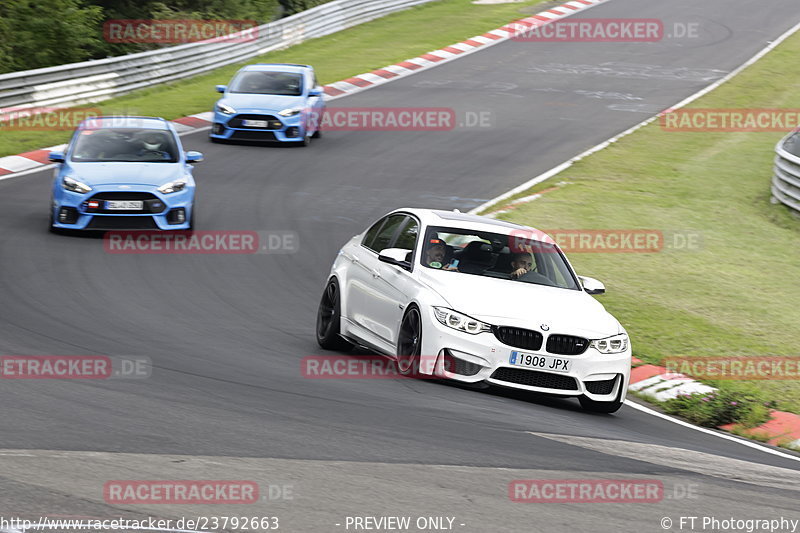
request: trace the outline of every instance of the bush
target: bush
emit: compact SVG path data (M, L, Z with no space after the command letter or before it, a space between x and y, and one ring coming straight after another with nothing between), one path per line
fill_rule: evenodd
M291 15L317 6L328 2L332 0L280 0L280 3L283 8L285 16Z
M746 427L755 427L769 420L769 412L774 403L764 403L753 396L737 391L718 390L707 394L699 393L681 395L664 403L663 408L668 413L681 416L698 425L708 427L717 427L731 423L740 423Z

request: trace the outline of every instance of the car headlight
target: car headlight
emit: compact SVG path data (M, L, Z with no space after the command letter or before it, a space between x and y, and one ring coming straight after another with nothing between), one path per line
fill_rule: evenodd
M284 109L278 113L280 116L287 117L293 116L298 114L302 112L302 108L298 107L293 108Z
M491 331L491 326L485 323L463 314L447 308L441 307L433 307L435 316L440 323L451 328L474 335L479 333Z
M628 347L629 342L627 334L620 334L611 337L595 340L592 341L590 346L604 354L614 354L624 352Z
M84 183L71 177L65 176L62 181L62 187L66 190L77 193L84 194L93 191L91 187Z
M158 188L158 191L164 194L169 194L181 191L185 189L188 183L186 178L181 178L181 179L166 183Z
M225 104L221 103L217 103L216 108L217 106L217 110L223 114L227 115L231 115L236 113L235 109Z

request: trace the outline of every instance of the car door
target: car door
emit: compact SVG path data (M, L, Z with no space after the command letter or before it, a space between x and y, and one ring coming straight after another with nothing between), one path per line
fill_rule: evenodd
M380 262L378 258L379 252L391 246L406 219L406 214L393 214L385 217L374 224L366 233L360 245L352 247L348 254L348 258L351 262L348 272L346 284L346 296L347 318L367 334L365 340L388 350L386 343L391 343L392 334L387 328L383 319L379 318L381 313L385 313L385 305L383 301L386 297L380 281Z
M377 275L373 277L377 298L374 306L375 310L374 320L379 323L379 328L388 343L395 347L400 323L412 291L414 282L411 272L400 267L379 261L377 267ZM388 247L408 250L407 258L413 271L415 249L419 233L420 223L413 217L408 215L403 222L399 231Z

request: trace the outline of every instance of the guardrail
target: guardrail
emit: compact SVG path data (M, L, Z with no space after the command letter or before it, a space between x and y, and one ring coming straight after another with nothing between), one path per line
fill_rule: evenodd
M771 191L773 198L800 213L800 131L795 131L782 139L776 146L776 156L773 169L773 175Z
M327 35L400 10L433 0L335 0L308 10L258 27L255 39L223 42L197 42L122 56L0 75L0 108L65 107L100 101L142 88L185 78L302 42L308 39Z

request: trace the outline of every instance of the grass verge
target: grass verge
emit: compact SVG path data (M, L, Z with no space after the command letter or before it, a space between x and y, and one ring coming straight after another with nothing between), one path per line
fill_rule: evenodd
M219 96L214 90L215 84L226 84L241 65L262 62L287 62L314 65L320 83L327 84L405 60L496 28L537 11L533 7L544 0L527 0L521 3L480 5L472 4L470 0L440 0L400 12L327 36L311 40L283 50L271 52L242 63L227 66L203 75L171 84L134 92L128 95L104 101L92 106L101 109L104 114L120 114L156 116L172 119L210 110ZM0 157L67 142L72 131L3 131L0 137ZM426 27L432 31L422 31Z
M499 217L542 228L617 229L652 229L699 232L702 244L695 252L670 249L668 240L662 253L628 254L574 253L569 256L579 273L605 280L609 293L599 299L629 329L635 354L646 362L659 363L664 357L695 356L797 356L800 331L800 279L800 221L783 206L770 204L770 183L774 146L784 133L721 133L667 132L655 122L602 151L592 155L542 184L568 183ZM795 60L800 50L800 34L796 34L754 65L723 86L692 104L695 108L800 108L800 63ZM775 401L778 409L800 413L800 381L707 381L727 394L755 395L760 402Z

